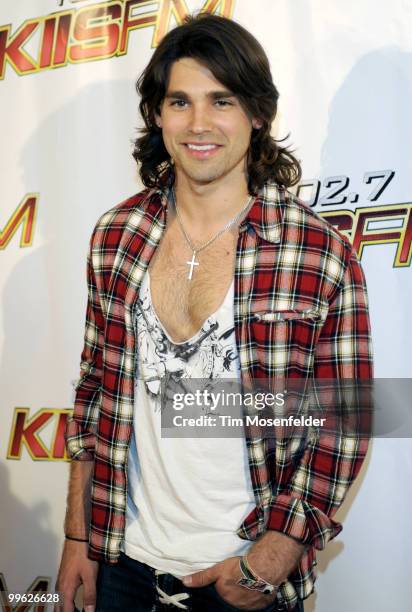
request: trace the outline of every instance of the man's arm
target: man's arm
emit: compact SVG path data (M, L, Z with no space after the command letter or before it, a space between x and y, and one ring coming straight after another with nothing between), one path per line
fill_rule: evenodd
M92 256L93 242L96 230L92 234L90 242L90 249L87 259L87 279L88 297L85 322L84 343L80 364L81 375L76 386L76 393L73 414L68 420L65 433L66 445L68 453L73 460L92 461L94 457L94 451L96 439L95 435L100 407L100 393L102 374L102 363L105 321L100 301L95 271L93 267Z
M338 421L335 431L320 428L313 436L306 448L286 491L272 500L267 528L276 530L294 538L302 543L322 550L330 539L334 538L343 528L332 518L342 503L352 483L358 475L367 451L369 439L368 432L344 427L340 429ZM366 287L363 271L352 249L340 286L332 300L327 318L322 329L316 350L314 366L314 381L331 381L336 392L342 383L343 392L346 385L356 385L356 381L370 381L373 377L372 348ZM335 413L336 422L343 415Z
M88 536L90 520L90 503L91 483L94 465L94 461L77 461L73 460L70 465L70 471L65 522L64 531L66 535L76 538L88 540Z
M83 583L84 606L87 612L94 612L95 606L98 563L88 558L88 545L91 509L91 490L94 465L94 452L96 437L96 430L100 405L100 394L102 371L102 357L104 338L104 319L99 298L95 274L92 264L93 233L90 243L90 250L87 260L87 278L88 294L83 351L81 357L81 374L77 385L73 414L68 421L65 433L67 451L71 458L67 505L64 530L66 535L87 541L83 542L66 539L64 545L56 586L56 590L63 593L64 605L55 607L55 612L74 612L74 600L78 587Z
M87 540L83 542L65 539L60 566L55 589L63 594L63 605L55 606L55 612L73 612L76 593L80 585L83 584L83 593L84 605L86 612L94 612L96 599L96 583L98 568L98 562L90 560L87 555L88 546L87 542L90 518L90 492L94 461L77 461L73 460L70 466L70 474L65 523L65 534L75 538Z

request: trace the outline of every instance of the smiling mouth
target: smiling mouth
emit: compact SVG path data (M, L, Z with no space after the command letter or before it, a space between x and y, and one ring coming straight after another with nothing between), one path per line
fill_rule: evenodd
M206 151L213 150L219 147L221 145L211 144L201 144L185 143L185 146L191 150L202 151Z
M222 145L219 145L211 143L203 144L187 143L183 143L185 148L191 156L200 159L204 159L210 157L216 153L220 149Z

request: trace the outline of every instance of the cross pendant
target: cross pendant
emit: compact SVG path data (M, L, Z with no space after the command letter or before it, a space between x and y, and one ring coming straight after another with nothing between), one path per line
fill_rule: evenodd
M190 266L190 270L188 274L188 280L190 280L192 279L194 266L198 266L199 264L199 262L195 261L196 253L194 250L193 252L191 261L187 261L186 263Z

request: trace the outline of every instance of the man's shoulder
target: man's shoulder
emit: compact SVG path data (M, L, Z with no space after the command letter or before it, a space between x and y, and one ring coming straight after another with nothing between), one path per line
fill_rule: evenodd
M94 227L93 234L97 233L102 230L106 232L111 230L118 231L126 226L134 215L140 216L146 212L149 203L157 199L160 203L160 194L158 190L147 188L123 200L102 214L97 220Z
M281 190L285 211L285 220L295 223L303 229L302 236L310 242L318 243L319 235L323 235L323 246L336 254L340 253L344 259L348 259L353 251L353 248L347 237L340 233L337 228L330 223L304 201L287 189Z

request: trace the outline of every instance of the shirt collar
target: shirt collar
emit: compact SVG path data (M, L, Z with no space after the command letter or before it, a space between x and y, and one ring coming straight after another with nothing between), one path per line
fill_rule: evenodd
M248 213L239 226L239 231L242 232L246 230L248 226L252 226L258 235L268 242L276 243L280 242L284 200L284 188L278 186L276 183L268 182L258 192ZM162 189L154 189L151 194L158 194L160 201L162 207L166 207L171 197L171 188Z
M252 206L244 219L240 225L240 231L245 231L248 225L252 226L256 233L265 240L274 243L280 242L284 199L283 190L275 183L266 183L259 191Z

